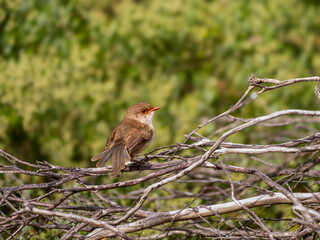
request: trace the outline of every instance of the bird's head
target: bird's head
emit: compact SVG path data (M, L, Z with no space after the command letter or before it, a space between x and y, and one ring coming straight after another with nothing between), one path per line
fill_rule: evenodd
M124 119L133 119L143 123L148 124L151 126L153 126L152 122L154 113L156 110L160 109L160 107L154 107L147 103L137 103L128 108L125 114Z

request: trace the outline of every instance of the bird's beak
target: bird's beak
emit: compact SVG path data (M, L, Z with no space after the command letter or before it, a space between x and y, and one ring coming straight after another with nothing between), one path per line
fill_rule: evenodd
M157 110L161 108L159 107L152 107L150 112L156 111Z

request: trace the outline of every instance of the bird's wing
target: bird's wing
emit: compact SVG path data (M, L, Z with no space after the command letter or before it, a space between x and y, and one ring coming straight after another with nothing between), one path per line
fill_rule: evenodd
M129 153L132 154L138 153L142 151L152 138L152 131L144 132L141 131L136 128L132 128L127 136L126 141L126 145Z

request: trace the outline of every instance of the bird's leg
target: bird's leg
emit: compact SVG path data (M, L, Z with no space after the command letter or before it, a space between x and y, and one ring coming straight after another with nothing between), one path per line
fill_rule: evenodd
M139 164L143 164L146 160L147 158L141 155L142 154L137 154L139 155L133 156L135 157L131 159L131 161Z
M138 171L141 171L140 166L144 165L145 163L145 157L144 157L140 154L138 154L131 158L131 162L128 163L127 166L136 166L138 167Z

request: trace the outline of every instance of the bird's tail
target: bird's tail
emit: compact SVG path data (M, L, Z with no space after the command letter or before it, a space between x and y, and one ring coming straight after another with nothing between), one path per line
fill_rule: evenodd
M99 162L95 165L98 167L102 167L106 164L109 159L111 159L111 163L113 171L113 178L117 178L120 173L124 168L125 167L125 163L130 161L130 156L124 144L118 144L120 145L115 145L112 147L99 154L98 155L91 158L91 161L95 161L99 160Z

